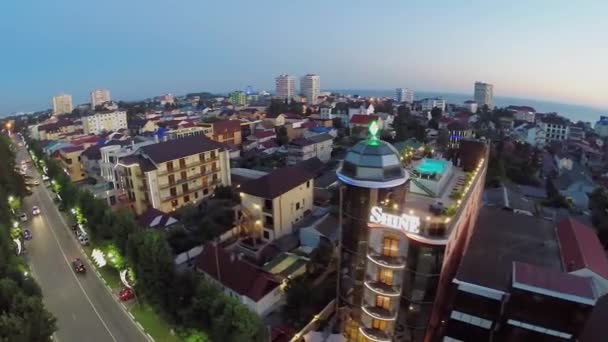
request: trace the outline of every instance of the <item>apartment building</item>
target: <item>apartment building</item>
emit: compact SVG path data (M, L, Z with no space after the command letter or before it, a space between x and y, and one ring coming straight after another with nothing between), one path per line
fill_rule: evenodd
M280 99L292 99L296 94L295 84L296 80L294 76L286 74L282 74L275 78L276 97Z
M98 113L90 116L82 117L83 130L85 134L99 134L103 132L115 131L121 129L128 129L127 119L127 115L126 111L119 110L117 111L113 111Z
M421 110L424 111L430 111L435 107L439 108L443 111L445 111L446 107L446 102L444 99L440 98L426 98L421 100Z
M469 112L473 114L477 113L478 109L478 105L477 102L470 100L468 100L464 102L464 106Z
M294 224L302 220L312 209L313 203L314 175L301 168L288 166L276 170L259 178L243 183L240 188L242 211L248 223L248 229L266 241L271 241L293 232Z
M204 123L200 125L209 129L207 136L213 140L218 142L223 143L231 147L240 147L243 141L242 138L242 129L240 120L222 120L211 123Z
M68 94L61 94L61 95L54 96L52 100L53 112L54 115L67 114L72 112L73 110L72 96Z
M58 150L58 154L61 164L64 169L68 173L70 178L73 182L77 182L82 180L86 178L86 173L83 165L81 161L81 153L85 150L85 146L81 145L74 146L67 146L62 148Z
M316 135L310 137L292 140L287 146L288 150L287 161L287 165L294 165L302 161L316 157L323 162L327 162L331 159L331 155L333 148L333 136L327 133Z
M545 133L547 142L556 141L561 141L567 139L569 132L569 121L562 117L555 115L546 115L539 120L538 125Z
M247 96L245 92L241 91L235 91L229 94L229 96L230 102L235 106L245 106L247 103Z
M446 341L574 341L579 340L596 301L608 291L608 260L594 230L568 217L557 224L537 217L517 214L497 208L483 208L469 246L450 289L449 304L443 314L440 336Z
M92 91L90 95L91 99L91 110L95 110L97 106L103 105L104 103L109 102L111 101L110 92L109 90L105 89L97 89Z
M132 155L120 158L116 169L121 183L121 187L131 202L131 208L140 216L147 208L152 207L165 212L169 212L189 203L197 202L213 193L216 186L221 185L229 186L231 182L230 175L229 152L225 145L216 142L204 136L193 136L185 138L167 141L141 147Z
M493 107L493 85L488 83L480 82L475 82L474 87L474 99L480 107L486 106L490 109L494 108Z
M301 78L300 85L300 90L303 96L305 96L307 103L312 105L317 104L320 93L320 76L313 74L308 74Z
M58 140L62 138L66 135L72 133L76 131L76 126L72 120L62 118L54 122L49 122L44 124L32 126L30 132L33 138L44 141L45 140Z
M395 93L395 98L396 102L401 103L410 103L410 104L414 102L414 91L406 88L396 88Z
M525 106L521 106L511 105L507 107L507 110L511 111L514 115L514 120L525 121L531 123L535 122L536 111L533 107Z

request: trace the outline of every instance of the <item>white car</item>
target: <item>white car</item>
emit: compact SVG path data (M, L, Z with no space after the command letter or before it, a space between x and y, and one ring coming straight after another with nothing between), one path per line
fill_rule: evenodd
M46 175L42 175L42 180L44 181L49 180L49 177Z
M20 221L24 222L28 221L26 220L28 219L26 214L24 213L22 213L19 217Z
M35 206L33 206L32 211L32 215L38 215L40 214L40 210L39 207Z

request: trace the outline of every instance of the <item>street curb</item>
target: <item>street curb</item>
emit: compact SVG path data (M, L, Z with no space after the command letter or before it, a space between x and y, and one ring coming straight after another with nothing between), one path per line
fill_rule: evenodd
M153 342L155 342L155 339L148 333L146 333L147 337Z
M135 320L135 318L133 314L131 312L127 311L128 315L134 320ZM123 306L124 308L124 305Z
M145 330L141 324L142 323L136 322L136 324L141 330L145 331Z

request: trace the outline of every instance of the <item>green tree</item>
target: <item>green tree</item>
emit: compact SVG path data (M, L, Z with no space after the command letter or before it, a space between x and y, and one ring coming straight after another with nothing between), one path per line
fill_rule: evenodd
M408 137L408 121L410 117L410 108L404 105L400 105L397 110L397 115L395 115L394 120L392 125L395 130L395 141L405 141Z

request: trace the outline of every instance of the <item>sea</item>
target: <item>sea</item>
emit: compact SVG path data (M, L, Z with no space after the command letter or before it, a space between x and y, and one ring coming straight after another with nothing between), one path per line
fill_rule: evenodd
M608 116L608 109L597 108L580 105L521 98L494 96L494 103L496 107L505 107L511 105L520 105L530 106L540 113L544 113L555 112L575 122L581 121L594 123L599 120L600 116ZM444 99L450 104L463 104L465 101L474 99L472 95L453 93L414 91L416 100L427 98L440 97ZM354 89L332 89L327 91L336 92L342 94L357 95L365 97L389 97L393 98L395 95L395 90L376 90Z

